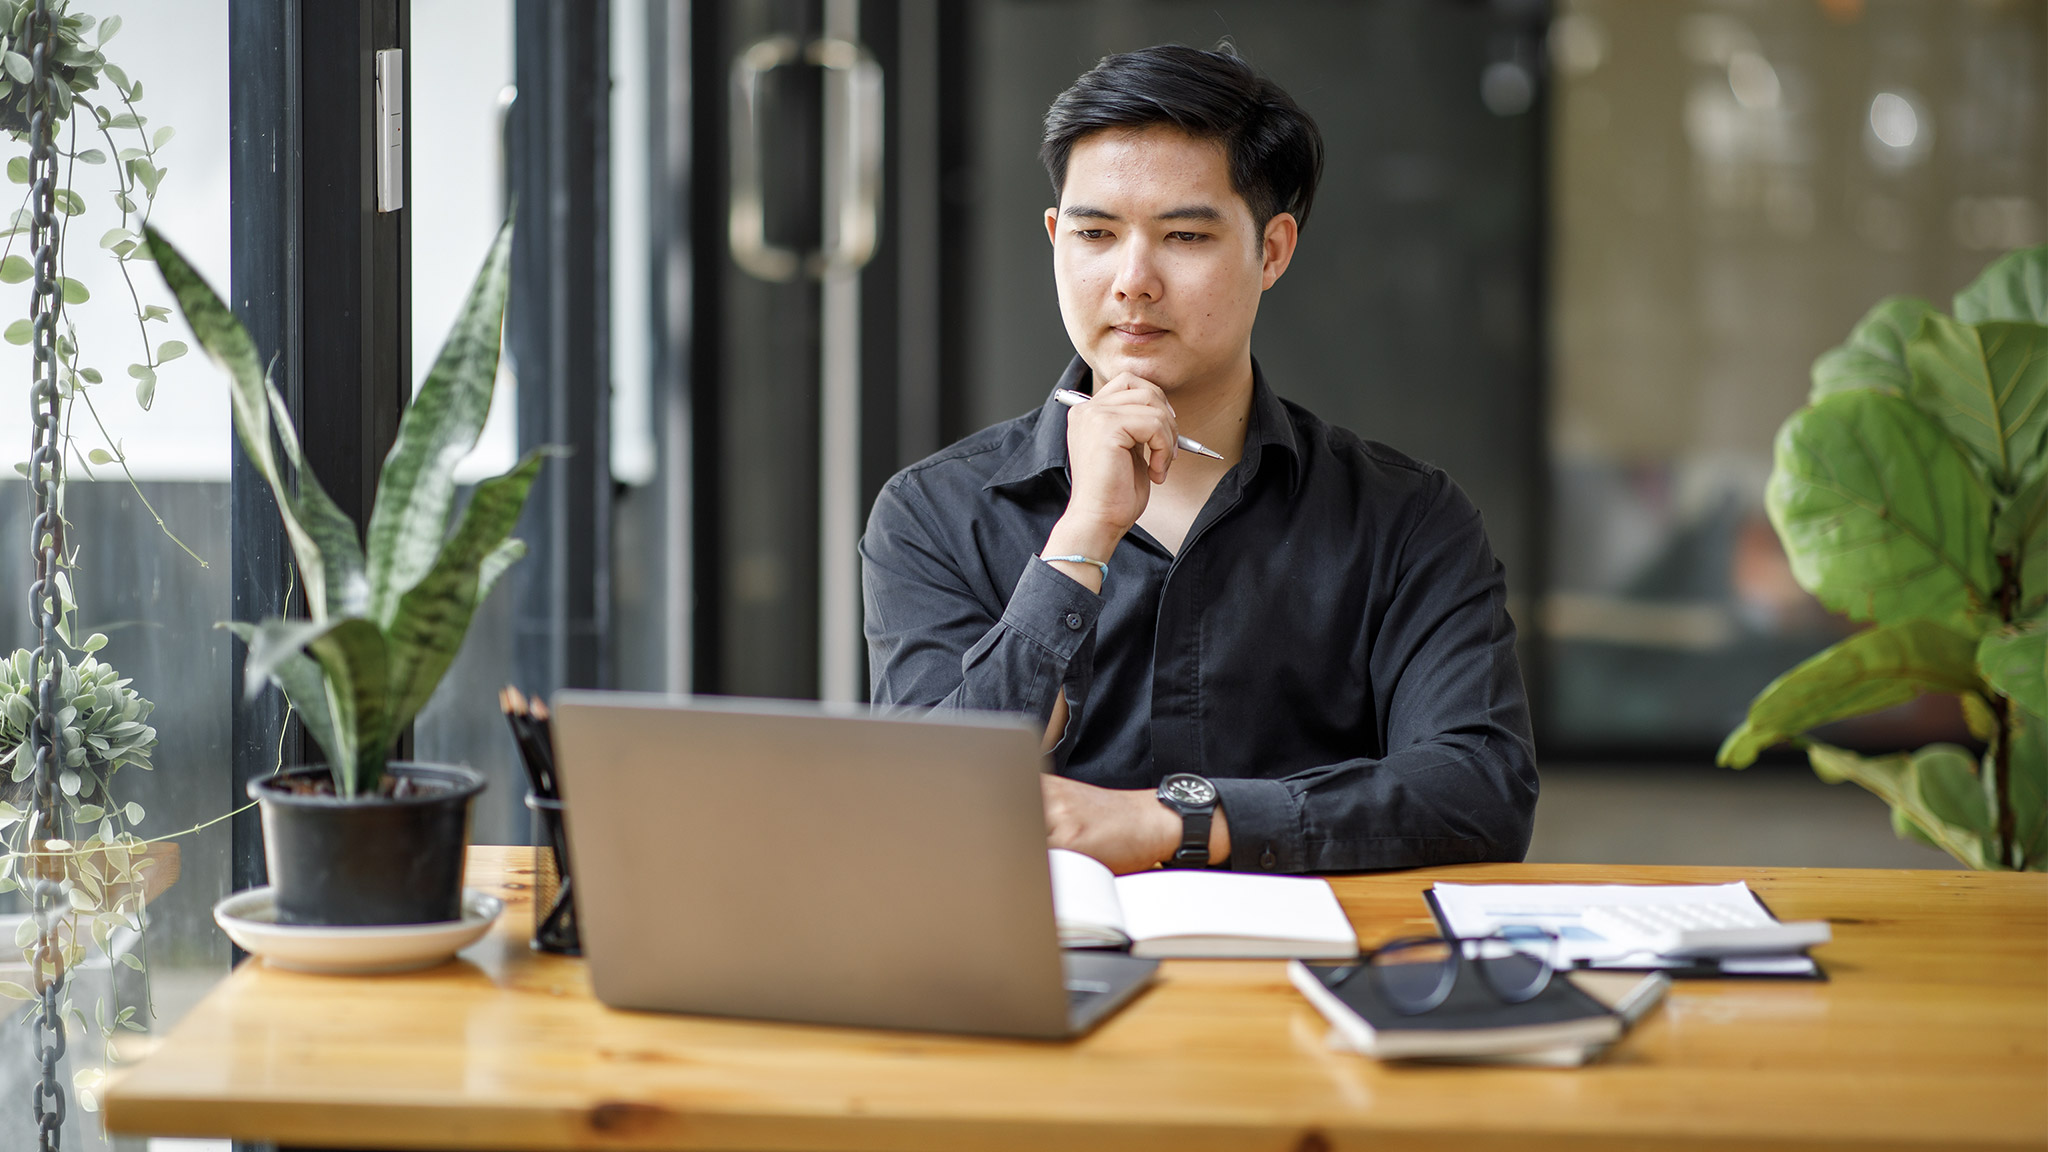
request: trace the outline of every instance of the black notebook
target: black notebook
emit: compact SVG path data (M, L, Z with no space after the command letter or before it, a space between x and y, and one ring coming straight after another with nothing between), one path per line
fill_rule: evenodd
M1289 965L1290 979L1333 1026L1343 1046L1383 1059L1486 1059L1524 1055L1552 1063L1578 1063L1619 1037L1628 1024L1657 1002L1670 981L1662 975L1605 977L1590 990L1574 983L1575 974L1557 974L1535 998L1516 1004L1502 1002L1473 972L1464 973L1443 1003L1425 1013L1410 1015L1397 1010L1384 996L1379 981L1363 963L1326 964L1295 961Z

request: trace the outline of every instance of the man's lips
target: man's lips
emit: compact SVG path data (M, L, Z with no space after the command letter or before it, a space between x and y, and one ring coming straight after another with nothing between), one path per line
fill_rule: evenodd
M1140 323L1124 323L1110 326L1112 330L1127 340L1144 340L1164 334L1168 330L1158 326Z

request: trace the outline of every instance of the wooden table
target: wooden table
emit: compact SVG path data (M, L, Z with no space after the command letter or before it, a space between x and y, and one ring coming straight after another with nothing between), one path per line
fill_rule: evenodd
M494 932L447 966L410 976L308 977L245 963L103 1095L109 1131L361 1148L1093 1149L1478 1150L2041 1148L2048 1145L2048 875L1846 870L1484 865L1335 879L1336 891L1367 944L1430 927L1419 893L1430 881L1748 881L1783 918L1829 918L1836 938L1819 952L1831 982L1687 981L1599 1065L1577 1070L1388 1066L1325 1047L1326 1028L1272 962L1168 961L1158 985L1088 1038L1072 1043L999 1041L610 1011L591 999L582 962L529 953L528 849L473 848L469 882L504 896L509 911Z

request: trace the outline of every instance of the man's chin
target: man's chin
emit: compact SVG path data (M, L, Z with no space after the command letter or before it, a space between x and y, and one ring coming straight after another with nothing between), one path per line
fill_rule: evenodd
M1185 376L1185 367L1178 362L1178 358L1165 355L1133 354L1127 351L1119 350L1110 353L1085 357L1093 370L1097 384L1105 383L1127 373L1152 383L1164 390L1172 390Z

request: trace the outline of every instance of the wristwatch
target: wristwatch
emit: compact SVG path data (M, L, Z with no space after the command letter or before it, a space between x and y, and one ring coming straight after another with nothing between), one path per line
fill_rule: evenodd
M1181 814L1183 821L1183 833L1180 846L1166 863L1183 867L1206 867L1210 862L1210 831L1218 796L1215 786L1208 779L1189 773L1174 773L1165 777L1158 786L1157 798L1165 806Z

